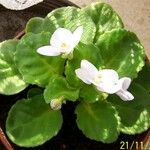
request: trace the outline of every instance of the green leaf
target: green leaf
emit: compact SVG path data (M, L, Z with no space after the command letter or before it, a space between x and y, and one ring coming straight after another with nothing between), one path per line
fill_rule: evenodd
M71 7L64 7L56 9L55 10L51 12L47 15L46 20L47 18L51 21L48 23L48 19L46 22L44 26L44 30L46 31L52 31L50 27L55 25L56 28L61 27L67 28L68 29L72 31L73 31L79 26L83 26L83 34L81 40L81 42L88 44L93 42L93 40L95 36L96 28L94 23L90 17L85 12L80 10L79 8ZM51 24L53 23L54 25ZM49 26L49 30L48 29Z
M25 32L28 33L26 32L39 33L43 31L43 26L44 18L38 17L33 17L35 18L31 18L28 22L26 26Z
M46 33L42 32L44 33L36 34L28 33L22 38L17 47L17 51L15 57L16 63L18 67L26 82L33 84L35 84L43 87L47 85L49 82L50 77L55 74L62 74L64 70L64 62L66 61L59 56L55 57L50 57L41 55L36 52L37 49L42 46L47 45L49 44L50 36L51 36L50 33Z
M143 67L142 71L139 72L137 79L135 79L135 82L139 83L141 85L147 90L148 90L149 93L150 91L150 65L148 64L147 64Z
M147 130L150 126L150 96L146 90L141 86L137 84L132 84L131 88L129 90L134 96L135 97L133 101L124 101L119 98L120 97L114 96L110 96L108 99L108 101L112 103L117 110L121 119L121 123L120 130L125 133L128 134L135 134L143 132Z
M123 28L124 26L121 19L118 15L112 8L110 5L103 3L95 3L91 4L91 5L84 8L83 7L83 11L84 11L91 17L94 22L96 26L96 32L95 43L101 34L102 35L104 32L109 31L115 28Z
M23 79L16 66L14 60L14 54L16 50L16 46L18 42L17 40L7 40L9 41L5 41L1 43L0 44L0 93L3 94L8 95L12 95L17 93L23 90L27 87L27 85Z
M8 115L8 117L6 123L6 130L7 134L11 140L11 141L20 146L27 147L32 147L40 145L44 143L50 139L57 134L61 127L62 123L62 119L61 112L59 111L55 111L51 110L49 105L45 103L43 98L42 95L38 95L28 100L21 100L16 103L11 109Z
M58 8L50 12L47 16L47 18L48 18L54 22L55 26L65 25L66 22L70 23L69 22L69 20L73 20L75 16L79 13L80 9L75 7L69 6L68 7L64 7Z
M96 90L97 89L93 86L89 85L87 85L83 86L80 90L80 96L84 101L89 103L93 103L99 100L99 99L103 99L103 95L100 91Z
M79 95L79 90L72 88L63 77L53 76L55 77L52 77L49 83L44 92L44 96L46 103L50 103L51 100L56 99L62 97L65 99L73 101L77 100Z
M52 20L47 17L45 17L43 23L43 31L47 32L54 33L55 31L58 27L59 26L55 24L55 20L53 23L53 20ZM61 26L60 25L60 27L61 27Z
M109 143L113 142L117 139L119 132L118 134L119 119L118 115L116 111L109 103L100 101L102 102L94 103L95 104L80 103L77 107L76 111L77 117L77 125L88 138L93 139L97 141L100 141L105 143Z
M97 43L96 44L99 48L100 49L100 53L104 62L105 66L105 68L108 68L113 69L118 72L119 76L122 77L127 76L133 79L133 78L137 77L137 73L141 70L144 65L144 49L140 42L134 33L132 33L123 29L114 29L114 30L107 32L100 36Z
M66 64L65 71L66 79L71 86L76 87L80 87L83 82L76 76L75 71L76 69L80 68L81 60L85 59L91 62L92 63L98 68L101 66L103 66L103 63L100 55L99 50L97 47L92 44L88 45L86 45L82 43L80 43L76 48L73 53L73 59L67 61L67 66Z
M57 28L57 27L53 21L46 17L47 18L35 17L33 18L32 18L27 22L26 29L25 28L26 33L30 32L35 33L35 34L40 33L44 31L45 32L50 32L52 34Z

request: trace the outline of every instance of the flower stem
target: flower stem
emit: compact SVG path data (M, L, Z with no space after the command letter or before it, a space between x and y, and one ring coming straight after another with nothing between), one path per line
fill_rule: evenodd
M2 129L1 128L0 126L0 140L3 144L5 146L6 150L13 150L13 149L11 145L7 139Z

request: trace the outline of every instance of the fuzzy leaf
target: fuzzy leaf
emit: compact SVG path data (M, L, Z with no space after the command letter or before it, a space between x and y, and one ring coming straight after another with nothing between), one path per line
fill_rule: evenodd
M101 34L102 35L104 32L109 31L115 28L123 28L124 26L121 19L118 15L112 8L110 5L103 3L95 3L91 4L91 5L84 8L83 7L83 11L84 11L91 17L94 22L96 26L96 32L95 43Z
M30 32L38 34L36 33L40 33L44 31L45 32L50 32L51 34L59 27L57 26L56 26L54 22L48 18L46 17L47 18L35 17L33 18L32 18L27 22L26 29L25 28L26 33Z
M33 17L35 18L31 18L28 22L26 26L25 32L28 33L26 32L39 33L42 31L43 31L43 26L44 18L38 17Z
M79 90L77 90L71 87L70 86L65 79L66 78L56 76L54 77L52 77L49 83L44 92L44 96L46 103L50 103L51 100L56 99L62 97L68 100L74 101L78 99L79 94Z
M43 23L43 30L42 31L53 33L55 32L55 31L58 27L59 26L55 24L55 20L53 23L53 20L52 20L47 17L45 17ZM60 27L61 27L61 26L60 25Z
M18 70L15 64L14 58L14 54L16 50L16 46L18 42L17 40L7 40L9 41L5 41L1 43L0 44L0 93L3 94L8 95L12 95L17 93L23 90L27 87L27 85L24 80L23 80L21 75Z
M27 147L32 147L40 145L44 143L50 139L57 134L61 127L62 123L62 119L61 112L59 111L55 111L51 110L49 105L45 103L44 99L43 99L42 95L39 95L27 100L21 100L16 103L11 109L8 115L8 117L6 123L6 130L7 134L11 140L11 141L20 146Z
M141 85L149 92L150 92L150 65L148 64L147 64L143 67L142 71L139 72L137 79L135 79L135 82L139 83Z
M125 76L129 77L133 79L133 78L137 77L137 73L141 70L144 65L144 49L140 42L134 33L132 33L123 29L114 29L109 32L105 32L104 34L100 36L97 43L95 44L99 47L100 53L104 62L105 69L106 68L113 69L117 71L120 77L124 77Z
M103 99L103 95L100 91L96 90L97 89L93 86L89 85L84 85L86 86L82 86L82 88L80 90L80 96L84 101L89 103L93 103L99 100L99 99Z
M42 86L46 86L49 82L50 77L55 74L62 74L62 73L64 69L64 61L66 61L59 56L55 57L50 57L41 55L36 52L37 48L41 47L42 46L47 45L49 44L50 36L51 36L50 33L46 33L42 32L44 33L36 34L28 33L22 38L17 47L17 51L15 57L16 63L18 67L26 82L33 84L34 84L44 87Z
M137 84L132 84L131 88L129 90L134 96L135 97L133 101L122 101L119 97L115 96L111 96L108 98L109 102L111 102L117 110L121 119L121 125L120 130L125 133L128 134L135 134L143 132L147 130L150 126L150 96L146 90L141 86Z
M119 119L118 115L116 111L109 103L104 102L100 101L102 102L94 103L95 104L80 103L77 107L76 111L77 117L77 124L78 126L87 137L94 140L103 142L104 143L109 143L113 142L117 139L119 132L118 134Z

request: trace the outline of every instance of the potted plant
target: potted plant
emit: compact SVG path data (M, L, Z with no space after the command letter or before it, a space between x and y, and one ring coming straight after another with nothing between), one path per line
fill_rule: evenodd
M26 26L24 35L19 39L14 39L2 42L0 48L0 77L0 93L4 95L15 95L16 102L9 111L6 122L6 132L10 140L17 145L21 147L35 147L43 144L57 135L65 121L69 123L76 120L77 126L87 138L104 143L111 147L109 144L115 142L118 138L120 133L132 135L141 133L148 130L150 126L150 102L149 100L150 84L148 77L150 74L149 64L145 62L145 55L143 46L135 34L125 29L122 20L114 10L108 4L102 3L95 3L84 8L68 7L64 7L56 9L49 13L45 18L37 17L30 19ZM145 144L142 140L138 141L133 140L134 138L129 141L123 138L119 143L118 148L123 149L144 148ZM50 145L51 150L57 148ZM72 116L69 111L76 113ZM62 148L66 148L65 143ZM69 117L66 119L67 114Z

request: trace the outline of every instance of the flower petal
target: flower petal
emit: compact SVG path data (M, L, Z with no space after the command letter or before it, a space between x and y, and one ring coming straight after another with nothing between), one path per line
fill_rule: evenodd
M45 46L38 48L37 51L39 54L47 56L56 56L60 55L60 51L55 47L49 46Z
M87 84L91 84L90 80L91 80L89 77L89 76L86 70L79 68L80 69L76 69L75 72L78 78L80 79Z
M124 77L119 80L119 84L123 85L122 86L122 89L125 90L127 90L129 87L131 83L131 79L127 77Z
M98 74L102 77L101 81L102 79L102 82L106 83L104 82L108 83L106 82L112 82L110 83L114 82L112 83L118 82L119 78L118 74L115 70L111 69L101 69L103 70L99 70Z
M121 84L118 83L118 79L119 79L118 73L114 70L110 69L102 69L104 70L100 70L98 73L99 80L96 80L94 83L99 91L105 92L111 94L115 93L121 89L122 89L122 88Z
M96 87L99 91L104 92L109 94L113 94L117 92L121 89L121 86L118 84L114 84L108 81L109 82L103 82L105 83L101 82L98 86L96 84Z
M93 64L86 60L82 60L81 63L81 68L87 71L90 77L93 78L98 74L98 70Z
M64 43L72 45L73 41L73 35L71 31L67 29L63 28L58 28L53 34L50 40L50 44L55 47L60 47L61 44Z
M120 90L120 91L116 93L121 99L125 101L129 101L134 99L134 96L129 92L124 90Z
M83 34L83 26L79 26L73 33L74 45L73 43L74 47L80 42L82 34Z

